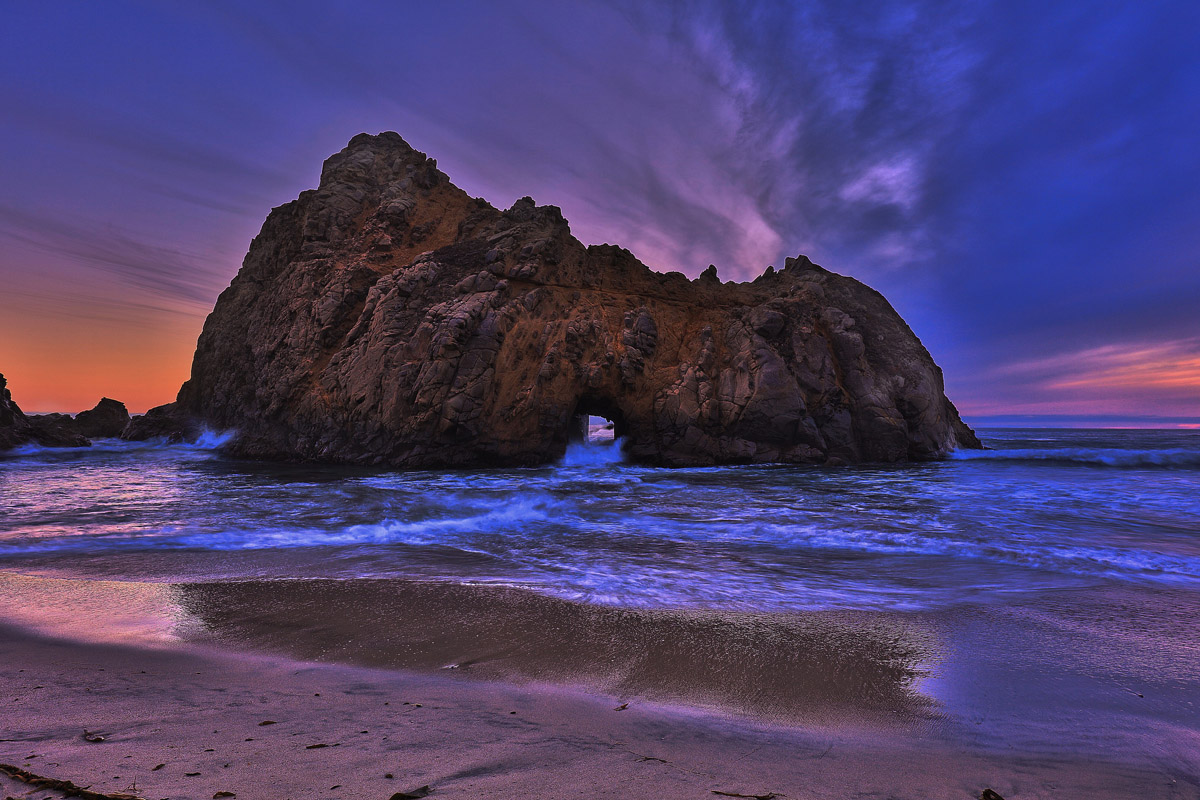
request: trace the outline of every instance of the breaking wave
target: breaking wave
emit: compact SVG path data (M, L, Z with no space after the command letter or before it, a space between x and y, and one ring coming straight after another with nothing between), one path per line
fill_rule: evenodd
M569 445L560 465L566 467L602 468L623 463L622 440L617 439L590 443L574 442Z
M0 459L32 458L62 456L76 456L82 454L121 453L135 453L141 451L165 450L203 452L217 451L232 441L236 436L236 431L230 430L220 431L204 428L194 442L182 442L170 443L164 436L143 441L128 441L116 438L99 438L92 440L91 446L73 447L49 447L31 443L18 446L0 454Z

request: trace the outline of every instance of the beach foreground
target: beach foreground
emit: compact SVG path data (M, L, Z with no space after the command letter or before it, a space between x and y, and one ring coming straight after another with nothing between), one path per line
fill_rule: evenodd
M1195 787L1162 770L1067 758L988 752L917 735L824 726L771 726L731 717L642 702L623 708L616 698L530 683L520 685L302 661L188 645L152 648L82 643L48 638L17 628L0 629L0 700L6 709L0 762L106 793L130 793L146 798L207 798L231 792L240 798L387 798L429 786L434 797L548 798L774 796L793 798L967 798L989 787L1007 798L1193 798ZM11 796L55 797L59 794L0 776L0 790Z
M617 448L582 448L553 468L410 473L233 461L206 447L111 442L81 451L20 450L0 461L0 764L111 794L158 798L391 798L429 786L432 797L712 798L720 795L801 798L972 798L990 789L1006 800L1038 798L1191 798L1200 797L1200 639L1199 446L1189 432L991 432L988 451L932 464L838 470L782 468L656 469L622 463ZM1 777L0 797L47 798L57 793Z

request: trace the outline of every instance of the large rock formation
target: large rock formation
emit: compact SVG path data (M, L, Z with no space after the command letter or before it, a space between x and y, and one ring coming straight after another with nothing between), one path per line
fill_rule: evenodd
M504 213L456 188L432 161L392 133L358 136L325 163L319 187L272 211L230 287L222 293L200 336L191 372L175 403L150 415L159 422L191 420L239 431L233 450L246 456L413 466L540 464L560 458L582 413L612 418L633 459L669 465L768 462L814 463L929 459L979 442L944 395L941 371L902 319L878 292L799 257L749 283L721 283L713 267L692 282L680 273L653 273L626 250L610 245L585 247L573 237L559 209L522 198ZM128 436L149 435L136 419Z

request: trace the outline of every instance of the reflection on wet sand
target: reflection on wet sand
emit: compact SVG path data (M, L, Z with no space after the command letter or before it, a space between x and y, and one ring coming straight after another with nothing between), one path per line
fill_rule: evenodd
M858 612L770 613L682 610L638 610L579 604L509 587L389 580L285 580L177 584L176 603L203 625L205 637L301 658L423 671L450 670L486 679L542 681L583 687L616 695L728 710L782 722L864 718L909 719L929 715L932 703L913 688L936 649L934 633L912 617Z
M136 581L67 579L0 571L0 621L20 625L54 637L97 643L149 646L162 645L175 641L188 629L189 623L174 601L175 594L169 584Z

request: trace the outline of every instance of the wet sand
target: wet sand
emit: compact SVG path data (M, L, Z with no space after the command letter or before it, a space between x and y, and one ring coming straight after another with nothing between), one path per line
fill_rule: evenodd
M928 719L933 713L930 701L913 688L937 647L936 634L918 620L891 614L854 612L761 613L733 611L618 608L569 601L511 587L394 580L283 580L175 584L175 602L193 622L191 638L304 659L426 672L451 671L462 677L519 683L538 682L582 688L625 699L634 698L740 714L770 722L848 723L854 720L875 724Z
M537 685L522 686L229 653L192 647L159 650L55 641L10 628L0 631L0 701L6 710L0 762L104 792L130 792L146 798L207 798L226 791L243 798L383 798L429 785L433 797L550 798L704 798L719 792L799 798L967 798L989 786L1006 798L1194 797L1194 786L1181 786L1164 773L1110 764L970 752L919 738L762 725L647 703L633 703L619 712L613 698ZM28 787L3 778L0 789L20 797Z
M1005 798L1196 798L1195 726L1149 731L1155 747L1087 753L1010 740L987 742L985 720L952 720L921 686L929 663L945 646L939 626L917 616L854 613L776 614L620 610L571 603L516 589L398 581L263 581L164 585L18 577L8 574L0 598L25 597L26 627L0 627L0 762L109 793L125 791L149 798L206 798L228 791L241 798L387 798L429 785L435 798L714 798L714 792L794 798L970 798L989 787ZM57 795L0 777L0 794L43 798ZM1080 732L1081 739L1117 735L1104 729ZM1131 691L1113 702L1152 702ZM982 617L966 626L991 631L991 621Z

